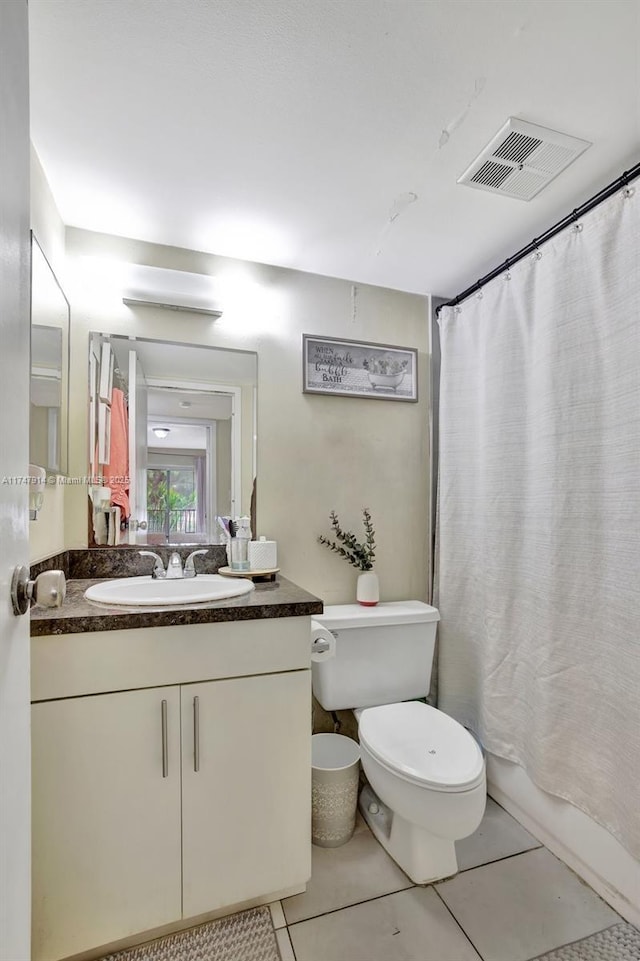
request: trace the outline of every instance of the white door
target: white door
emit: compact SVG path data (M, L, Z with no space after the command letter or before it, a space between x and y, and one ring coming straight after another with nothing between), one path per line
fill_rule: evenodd
M29 172L28 25L26 0L0 2L0 338L0 541L2 548L0 564L0 960L5 961L28 961L30 954L30 780L29 707L29 616L14 616L10 600L10 585L14 567L28 564L28 489L26 484L10 483L10 479L27 476L28 454L29 365Z
M129 464L130 486L129 491L131 512L129 536L129 544L147 544L147 394L148 386L140 360L135 349L129 349Z

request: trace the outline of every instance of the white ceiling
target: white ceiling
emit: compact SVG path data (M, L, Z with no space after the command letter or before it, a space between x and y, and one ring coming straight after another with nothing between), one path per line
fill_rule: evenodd
M30 0L32 138L65 224L411 291L453 296L611 181L640 158L640 28L638 0L73 0ZM457 179L510 115L593 142L592 146L530 203L456 185Z
M147 392L148 416L149 423L153 422L153 426L161 426L165 423L170 424L176 419L186 418L199 421L224 420L229 419L232 415L232 403L230 395L203 391L199 391L159 388L150 387Z

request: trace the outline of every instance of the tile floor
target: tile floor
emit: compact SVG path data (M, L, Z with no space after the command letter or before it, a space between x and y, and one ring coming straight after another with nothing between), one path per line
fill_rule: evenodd
M342 847L331 849L313 847L312 878L305 893L270 905L282 961L520 961L526 961L620 922L618 914L495 802L489 798L485 817L477 832L457 845L460 871L454 878L426 886L415 886L377 843L359 814L353 838Z

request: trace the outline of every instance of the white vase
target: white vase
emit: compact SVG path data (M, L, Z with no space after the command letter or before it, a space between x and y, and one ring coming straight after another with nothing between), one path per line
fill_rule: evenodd
M367 606L375 606L379 600L379 584L377 574L372 571L361 572L357 579L356 599L360 605Z

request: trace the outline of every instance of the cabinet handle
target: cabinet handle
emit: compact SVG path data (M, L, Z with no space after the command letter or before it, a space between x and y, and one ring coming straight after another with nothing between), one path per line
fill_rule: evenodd
M162 700L161 705L162 746L162 764L163 778L168 777L168 750L167 727L167 700Z
M200 748L199 744L200 736L200 724L199 701L199 697L194 695L193 702L194 736L194 771L199 773L200 765Z

